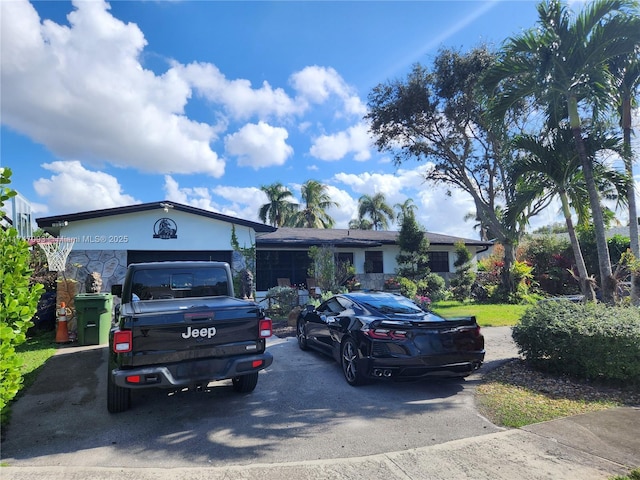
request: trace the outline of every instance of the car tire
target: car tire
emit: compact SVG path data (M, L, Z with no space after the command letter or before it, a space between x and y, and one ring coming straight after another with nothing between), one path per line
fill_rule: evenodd
M355 386L366 384L366 379L359 368L357 346L355 342L352 338L348 337L343 342L341 348L341 365L344 376L346 380L350 385Z
M296 330L296 334L299 348L304 351L308 350L309 348L306 335L304 329L304 323L302 320L298 320Z
M107 387L107 408L110 413L120 413L128 410L131 406L131 390L126 388L121 387L115 384L113 377L110 371L108 372Z
M255 389L258 382L258 371L250 374L234 377L232 380L233 387L236 392L241 393L250 393Z

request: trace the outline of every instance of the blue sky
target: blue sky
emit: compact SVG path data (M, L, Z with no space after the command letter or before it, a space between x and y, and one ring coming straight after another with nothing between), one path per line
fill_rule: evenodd
M258 208L267 201L259 186L281 181L299 200L299 186L309 178L323 182L339 206L329 212L341 229L356 215L359 196L383 192L391 206L412 198L417 207L418 218L426 230L477 239L472 223L462 218L474 208L469 196L458 191L448 198L443 189L423 184L424 163L408 162L399 167L374 149L364 119L368 93L379 83L405 76L414 63L430 64L441 46L466 50L483 43L496 46L509 36L535 25L535 1L443 1L271 2L157 1L135 2L2 0L1 4L1 121L1 164L14 170L12 186L32 203L36 217L105 208L166 199L258 222ZM536 223L549 224L558 212L552 209Z

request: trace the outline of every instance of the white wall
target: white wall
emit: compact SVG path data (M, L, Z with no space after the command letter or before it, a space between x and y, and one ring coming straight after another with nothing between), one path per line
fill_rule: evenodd
M217 250L228 251L232 250L231 244L232 224L185 212L171 210L167 213L159 209L155 211L146 211L71 222L66 226L61 228L60 236L77 238L72 250L159 250L163 251L180 250ZM168 218L177 224L176 239L154 238L154 225L162 218ZM236 225L236 235L241 247L251 247L255 242L253 228Z

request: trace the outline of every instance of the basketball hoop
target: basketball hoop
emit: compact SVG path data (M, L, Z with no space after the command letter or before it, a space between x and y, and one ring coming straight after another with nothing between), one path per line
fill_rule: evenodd
M75 242L75 238L71 238L63 237L59 238L47 237L29 239L29 244L32 245L37 244L44 252L48 261L49 271L55 271L59 272L65 270L67 258Z

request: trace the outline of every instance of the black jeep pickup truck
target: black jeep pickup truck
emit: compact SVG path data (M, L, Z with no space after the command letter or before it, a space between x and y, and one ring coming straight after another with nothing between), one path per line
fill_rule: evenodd
M272 335L272 322L256 302L235 298L230 266L223 262L159 262L131 264L128 268L123 285L114 285L111 292L122 299L116 308L115 325L110 331L107 394L107 408L110 413L123 412L131 407L131 389L156 387L174 389L189 387L204 387L211 381L230 379L235 390L244 394L253 391L257 384L259 371L271 365L273 357L266 349L266 338Z

